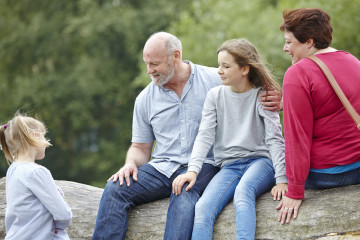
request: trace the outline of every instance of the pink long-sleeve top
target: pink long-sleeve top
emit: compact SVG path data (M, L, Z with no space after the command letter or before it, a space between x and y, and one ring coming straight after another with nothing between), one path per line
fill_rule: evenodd
M283 86L285 149L286 174L288 178L288 191L286 196L296 199L304 199L304 187L310 168L317 169L321 169L354 163L360 161L360 132L339 99L325 76L321 70L312 60L305 58L300 61L289 68L285 74ZM316 55L327 65L345 94L358 113L360 113L360 61L352 55L343 51L335 51L337 52L318 54Z

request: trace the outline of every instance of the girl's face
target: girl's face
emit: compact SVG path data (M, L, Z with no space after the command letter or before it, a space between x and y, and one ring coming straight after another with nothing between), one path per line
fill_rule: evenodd
M36 151L35 160L42 160L45 156L45 151L46 147L42 147L40 148L36 148Z
M45 156L45 152L46 148L45 146L40 148L35 148L35 160L42 160ZM43 135L40 136L41 140L45 141L45 136Z
M293 64L297 63L299 61L304 58L308 57L310 48L309 49L309 44L308 42L302 43L298 41L295 37L292 32L286 31L284 33L285 42L284 46L283 51L288 53L290 56Z
M246 88L246 92L248 90L247 87L250 83L247 77L248 75L248 67L240 67L235 61L234 57L226 51L220 51L218 54L218 73L221 79L223 85L225 85L230 86L233 91L238 92L243 92Z

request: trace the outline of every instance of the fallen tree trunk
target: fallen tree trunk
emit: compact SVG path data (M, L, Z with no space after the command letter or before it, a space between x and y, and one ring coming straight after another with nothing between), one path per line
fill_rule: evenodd
M326 190L310 190L306 191L306 199L303 203L300 210L298 220L292 220L290 224L282 225L277 221L278 211L274 210L278 203L272 200L270 193L266 193L258 198L256 210L257 214L257 224L256 239L292 239L317 239L326 240L349 239L360 239L360 184L346 187ZM103 190L98 188L74 182L64 181L55 181L61 187L65 195L66 199L73 211L73 218L71 226L68 229L68 234L72 240L86 240L91 239L95 223L99 203ZM126 239L133 240L155 240L162 239L164 230L169 199L164 199L152 203L140 205L131 210L129 214L129 227ZM214 232L214 239L236 239L235 222L235 211L232 203L229 203L227 207L223 210L216 222ZM5 211L6 207L5 194L5 177L0 180L0 239L5 238Z

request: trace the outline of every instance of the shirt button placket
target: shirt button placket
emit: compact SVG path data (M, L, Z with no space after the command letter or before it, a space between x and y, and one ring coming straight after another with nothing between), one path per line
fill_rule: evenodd
M183 102L179 102L179 111L180 129L180 136L181 154L181 159L184 159L186 156L186 129L185 112L184 107L182 103Z

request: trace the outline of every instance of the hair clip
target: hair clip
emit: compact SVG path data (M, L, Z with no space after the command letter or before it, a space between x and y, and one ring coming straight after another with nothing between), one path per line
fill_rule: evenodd
M6 124L3 125L5 130L7 128L7 124Z

